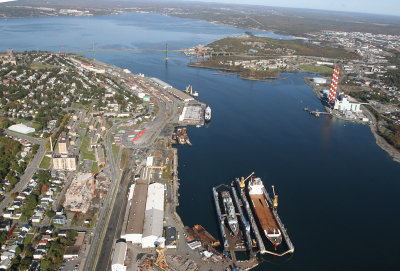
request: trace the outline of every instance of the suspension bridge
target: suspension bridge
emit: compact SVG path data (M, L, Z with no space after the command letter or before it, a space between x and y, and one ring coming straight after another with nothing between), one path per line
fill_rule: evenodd
M145 48L115 48L108 46L101 45L94 43L93 44L84 46L82 48L66 50L63 44L60 52L65 54L72 53L77 53L75 54L84 53L91 53L93 54L93 58L95 58L96 53L109 52L165 52L165 60L168 60L168 56L169 52L179 52L184 53L186 49L183 49L169 48L168 43L151 47Z

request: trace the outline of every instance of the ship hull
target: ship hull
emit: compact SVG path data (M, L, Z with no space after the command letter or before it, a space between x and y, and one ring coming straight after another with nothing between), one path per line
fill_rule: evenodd
M282 241L282 236L278 224L266 199L263 194L249 194L251 201L252 205L261 228L263 232L266 237L274 246L278 246Z

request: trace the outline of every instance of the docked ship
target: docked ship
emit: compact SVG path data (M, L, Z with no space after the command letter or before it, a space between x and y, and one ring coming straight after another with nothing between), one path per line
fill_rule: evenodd
M275 217L267 200L264 194L264 186L261 179L257 177L252 177L248 185L249 196L257 217L259 223L264 233L267 238L274 246L278 246L282 241L282 235Z
M239 226L234 205L231 197L229 191L222 191L221 196L222 194L223 205L225 209L227 219L230 230L234 233L235 236L237 236L239 231Z
M210 106L207 106L205 110L205 121L210 121L211 119L211 110Z

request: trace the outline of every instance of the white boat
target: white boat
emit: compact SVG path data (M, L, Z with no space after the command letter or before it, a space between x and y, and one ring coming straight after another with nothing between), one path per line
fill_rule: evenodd
M205 111L205 121L210 121L211 119L211 109L208 105Z

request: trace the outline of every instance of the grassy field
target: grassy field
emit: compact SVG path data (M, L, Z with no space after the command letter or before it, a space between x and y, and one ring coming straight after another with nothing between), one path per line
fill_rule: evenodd
M60 68L59 66L44 64L39 62L35 62L31 65L31 69L40 70L44 70L55 69Z
M112 145L112 147L113 159L116 160L118 155L119 149L121 147L114 145Z
M77 109L84 109L84 106L81 104L75 102L72 104L72 108Z
M129 149L123 149L123 152L121 158L120 167L121 169L125 168L125 163L128 161L130 152Z
M80 150L82 153L82 160L86 160L85 159L96 161L94 150L89 151L88 149L90 142L90 141L89 137L85 136L83 136L82 138L81 136L82 144Z
M87 128L87 124L85 123L80 123L78 126L78 128L83 129Z
M332 75L333 71L333 69L329 67L325 66L321 66L307 65L302 65L298 67L303 71L309 73L321 74L326 75Z
M94 173L98 171L99 169L98 163L97 162L93 162L91 172Z
M40 168L45 169L49 169L50 167L51 162L51 158L47 156L44 156L39 166Z

